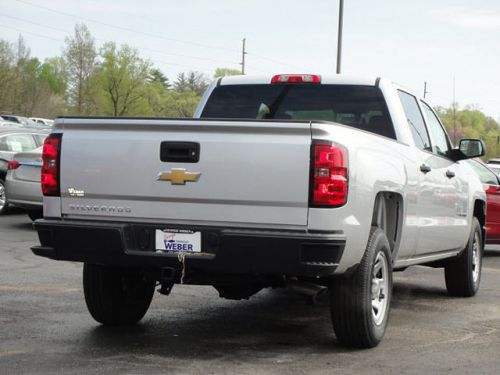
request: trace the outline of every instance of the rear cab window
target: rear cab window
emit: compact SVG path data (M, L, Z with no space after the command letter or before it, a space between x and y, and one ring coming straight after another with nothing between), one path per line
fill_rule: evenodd
M396 139L394 128L383 94L377 86L316 84L288 84L264 84L224 85L216 87L211 94L201 114L201 118L254 119L264 119L320 121L331 121L391 138Z

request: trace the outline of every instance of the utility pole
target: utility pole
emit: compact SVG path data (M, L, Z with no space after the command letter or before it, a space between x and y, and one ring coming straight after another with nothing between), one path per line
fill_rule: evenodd
M343 22L343 18L344 0L339 0L339 13L338 28L338 32L337 53L337 64L336 73L339 74L341 73L341 65L342 43L342 38Z
M423 96L424 100L426 98L426 94L430 93L427 91L427 83L425 80L424 85L424 89Z
M453 128L454 130L453 139L454 145L456 142L456 107L455 88L455 76L453 76L453 101L452 105L453 113Z
M246 45L245 47L246 42L246 38L243 38L242 43L242 60L240 64L242 66L241 73L243 76L245 73L245 55L247 54L246 49Z

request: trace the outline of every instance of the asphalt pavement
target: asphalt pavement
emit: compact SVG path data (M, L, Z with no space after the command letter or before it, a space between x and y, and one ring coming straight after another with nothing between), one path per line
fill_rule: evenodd
M18 211L0 217L0 374L99 374L110 373L133 374L360 374L500 374L500 247L488 250L484 260L482 285L479 294L473 298L452 298L446 294L443 270L417 267L395 274L394 295L388 330L382 343L376 348L368 350L350 350L338 345L331 327L327 302L309 306L303 297L287 290L265 290L245 302L220 299L212 287L175 286L170 296L155 295L150 310L138 326L130 328L107 328L98 325L88 314L84 301L81 281L82 265L77 263L58 262L34 256L29 248L38 241L27 216Z

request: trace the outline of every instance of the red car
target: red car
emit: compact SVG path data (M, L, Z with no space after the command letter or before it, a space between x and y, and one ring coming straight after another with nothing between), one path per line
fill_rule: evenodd
M467 161L478 175L485 189L487 197L486 237L486 244L500 244L500 181L498 175L493 172L482 163L474 160L469 160Z

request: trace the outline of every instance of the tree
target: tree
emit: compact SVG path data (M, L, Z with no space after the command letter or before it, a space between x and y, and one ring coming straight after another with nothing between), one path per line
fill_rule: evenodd
M53 57L45 60L43 77L48 81L51 88L54 93L60 95L64 95L68 88L68 83L69 79L68 74L68 70L65 59L61 57Z
M195 93L200 96L202 95L208 86L208 81L206 77L201 73L192 71L187 73L180 73L177 77L177 79L174 83L174 90L181 93L185 93L191 91Z
M166 89L169 89L171 85L168 79L163 73L160 69L156 68L152 68L149 73L148 80L151 83L158 83L163 87Z
M228 76L241 75L241 71L239 70L227 68L216 68L214 75L214 79L220 78L221 77Z
M115 43L109 42L104 45L101 50L101 56L103 60L101 65L100 76L101 87L105 104L105 111L114 116L120 116L140 114L144 114L144 111L148 111L145 95L150 72L150 63L140 58L137 50L125 45L118 49Z
M447 108L441 107L436 107L435 109L443 123L453 142L456 143L462 138L480 138L485 142L487 154L485 157L487 159L497 155L500 132L499 125L496 121L479 110L477 106L467 106L461 110L457 103L453 103L451 107Z
M165 106L163 110L163 115L169 117L192 117L197 106L200 100L200 96L193 91L189 91L184 93L179 93L172 90L168 90L167 95L165 102Z
M74 110L78 114L90 114L96 110L96 88L97 57L97 53L94 39L85 24L76 24L73 37L69 37L65 39L66 47L64 50L64 58L68 70L69 86L69 101Z
M4 40L0 40L0 107L0 111L10 112L13 100L13 84L15 80L15 63L14 52L11 44Z

